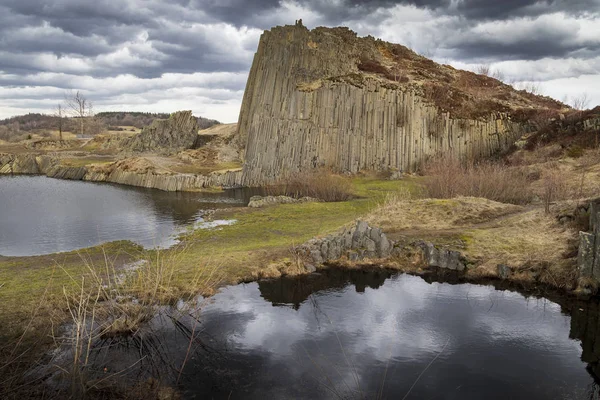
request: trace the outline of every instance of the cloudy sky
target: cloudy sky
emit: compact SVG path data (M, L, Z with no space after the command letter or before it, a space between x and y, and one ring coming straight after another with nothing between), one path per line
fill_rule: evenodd
M545 94L568 102L587 93L590 107L600 103L600 0L365 0L140 0L0 0L0 118L31 112L50 112L69 90L79 90L95 103L95 111L124 110L168 112L191 108L195 114L230 122L236 122L249 68L262 31L276 25L292 24L300 17L307 27L345 25L364 36L369 34L390 41L404 44L437 61L472 70L483 64L491 64L492 69L501 71L505 81L519 86L532 82Z

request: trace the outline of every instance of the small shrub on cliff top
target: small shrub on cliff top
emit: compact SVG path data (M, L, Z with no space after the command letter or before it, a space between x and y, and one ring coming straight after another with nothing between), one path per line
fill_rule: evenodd
M428 178L425 183L427 194L434 198L452 198L461 196L472 197L480 197L505 203L518 204L528 203L532 197L527 176L524 172L510 168L501 164L486 162L478 163L464 163L454 157L448 156L442 156L432 160L424 166L423 171Z
M299 198L308 196L329 202L340 201L345 201L352 198L352 191L351 182L347 179L338 175L332 174L330 171L323 169L313 171L300 173L281 180L266 188L266 194L274 196L281 195Z

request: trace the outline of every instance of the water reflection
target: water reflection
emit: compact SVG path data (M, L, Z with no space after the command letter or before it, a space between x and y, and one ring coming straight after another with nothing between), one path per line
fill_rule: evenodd
M183 230L185 226L198 220L204 210L222 207L245 206L252 192L240 190L227 191L223 193L178 193L108 184L100 184L77 181L58 180L40 176L0 176L0 254L6 256L37 255L77 249L115 240L131 240L147 247L172 245L175 241L173 235Z
M404 398L443 398L447 399L514 398L540 399L555 398L597 398L597 387L586 369L586 362L594 373L599 358L597 305L585 308L571 320L556 303L543 299L526 298L518 293L496 290L492 287L464 284L428 283L417 277L359 272L347 274L332 271L304 279L285 279L228 287L207 302L198 304L201 309L168 309L135 338L110 339L95 355L110 371L121 371L139 361L142 367L126 375L135 380L140 376L157 376L166 384L178 387L186 398L311 398Z

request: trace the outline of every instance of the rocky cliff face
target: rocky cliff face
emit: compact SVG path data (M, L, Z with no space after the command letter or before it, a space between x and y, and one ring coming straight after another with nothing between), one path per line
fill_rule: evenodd
M238 139L245 144L245 161L242 184L256 185L296 171L323 166L354 173L363 170L411 170L428 157L443 152L462 157L484 157L509 146L528 129L528 125L515 120L513 111L518 109L545 108L559 109L562 105L549 99L518 92L494 79L440 65L415 54L405 47L376 40L372 37L358 38L355 33L345 28L318 28L310 31L300 24L293 26L277 27L263 33L250 73L239 118Z
M173 114L167 119L153 121L151 125L144 127L141 133L131 138L124 142L123 147L128 150L138 152L151 152L163 154L168 154L177 152L183 150L193 148L198 137L198 126L197 119L193 116L191 111L181 111Z

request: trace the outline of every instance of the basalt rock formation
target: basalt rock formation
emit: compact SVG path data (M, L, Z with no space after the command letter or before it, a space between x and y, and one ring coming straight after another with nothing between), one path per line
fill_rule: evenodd
M368 260L382 260L394 256L402 256L408 253L417 254L423 265L429 267L433 267L461 272L465 270L466 261L460 252L437 246L430 242L418 241L408 246L404 246L387 238L386 234L379 227L372 227L366 222L358 220L354 226L345 228L337 233L321 238L315 238L308 241L298 249L300 255L304 258L306 267L309 272L316 266L326 264L353 263Z
M516 90L495 79L435 63L402 46L367 37L360 38L348 28L317 28L311 31L298 23L294 26L277 27L263 33L250 72L240 113L237 138L246 150L242 184L249 185L263 184L287 174L316 167L328 167L338 171L355 173L364 170L412 170L429 157L442 152L472 158L488 156L511 145L531 128L527 121L535 110L548 110L556 112L566 106L551 99Z
M153 121L151 125L143 128L142 132L126 141L123 145L125 149L136 152L150 152L164 154L169 154L188 149L193 148L198 138L198 123L196 117L193 116L191 111L181 111L172 114L168 119Z
M204 174L174 173L155 169L150 166L140 166L136 157L103 165L70 166L61 164L60 159L46 155L24 154L12 154L0 153L0 174L42 174L52 178L101 182L108 182L140 187L153 188L168 191L194 191L214 187L231 187L241 180L241 171L215 172Z
M600 284L600 199L592 200L588 208L589 212L589 224L590 232L579 232L578 266L579 278L593 281L596 284ZM585 281L579 283L586 283Z

